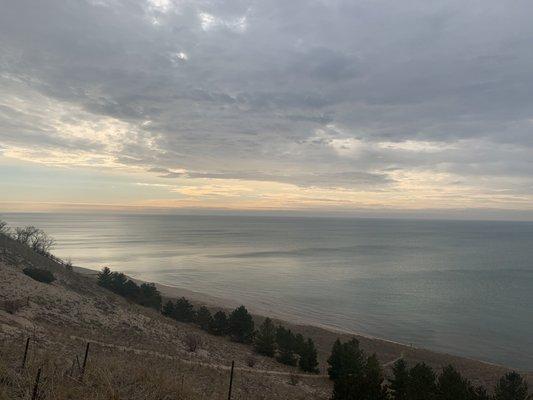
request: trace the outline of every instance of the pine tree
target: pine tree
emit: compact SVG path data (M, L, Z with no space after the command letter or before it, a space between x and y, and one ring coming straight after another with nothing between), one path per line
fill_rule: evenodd
M142 306L150 307L154 309L159 311L161 308L162 298L160 293L156 287L154 283L143 283L140 287L140 293L139 304L144 305Z
M277 360L282 363L288 365L294 366L297 362L294 352L294 336L291 330L287 329L282 326L278 326L276 330L276 341L278 352Z
M383 383L384 381L384 375L380 364L375 354L368 357L366 362L364 371L363 384L359 391L362 399L369 400L386 400L388 397L387 390Z
M111 270L107 267L104 267L98 274L98 285L109 289L111 286L112 274Z
M301 356L304 351L305 353L307 344L305 339L302 334L298 333L299 334L294 335L294 352L299 355Z
M168 300L163 307L162 312L162 314L168 317L172 317L174 313L174 303L170 300Z
M250 315L245 307L241 305L232 312L229 318L229 330L232 340L242 343L250 343L253 341L254 329L254 323L251 315Z
M470 399L473 400L491 400L491 398L488 393L485 387L481 386L476 386L478 387L471 387L470 390Z
M347 374L339 377L334 380L334 383L332 400L362 400L365 398L361 395L360 391L363 385L362 380L362 376L360 375Z
M331 354L327 361L330 366L328 372L330 379L335 381L341 377L351 374L352 375L361 375L363 370L364 362L364 356L363 352L359 347L359 343L357 339L354 338L347 342L343 343L342 344L338 338L333 346Z
M260 327L256 335L254 347L256 352L265 356L272 357L275 355L276 345L276 329L270 318L266 318Z
M316 348L312 339L308 338L307 343L305 341L300 350L300 354L299 365L300 369L306 372L314 373L318 373L319 371L318 369L317 352Z
M134 302L139 303L141 298L141 292L139 286L134 282L132 280L126 279L125 283L121 286L121 295Z
M498 382L495 388L494 395L494 400L527 400L533 398L533 396L528 396L528 387L527 383L519 373L513 371L504 375Z
M408 389L407 391L409 400L431 400L435 399L436 386L435 385L435 374L432 369L424 363L418 363L410 370L409 377Z
M114 272L112 272L110 276L110 281L109 286L108 288L112 291L122 296L126 296L127 292L126 287L126 283L128 282L128 278L122 273Z
M438 377L436 391L438 400L470 400L471 394L471 386L469 382L461 376L461 374L452 366L448 365L443 370Z
M203 306L202 306L197 310L195 321L203 331L208 331L210 327L212 324L213 319L211 313L207 307Z
M229 334L229 326L228 319L226 313L222 311L218 311L213 315L213 320L209 329L210 333L219 336L223 336Z
M192 322L194 318L194 314L193 305L186 298L182 297L176 301L174 308L174 313L171 315L177 320L183 322Z
M407 395L407 388L409 377L409 371L406 362L402 359L398 359L394 364L392 368L393 376L390 383L390 387L392 394L392 400L408 400Z

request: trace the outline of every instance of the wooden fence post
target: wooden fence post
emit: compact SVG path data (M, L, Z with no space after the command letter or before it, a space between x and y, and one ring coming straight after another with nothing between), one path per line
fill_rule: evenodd
M81 376L80 379L84 379L83 378L85 372L87 361L89 350L90 342L87 342L84 359L81 372Z
M24 369L26 364L28 350L29 346L30 338L28 337L26 341L26 343L23 357L22 364L21 368Z
M232 391L232 387L234 371L234 362L233 360L231 366L230 379L228 395L228 400L231 400Z
M39 368L37 373L34 385L32 397L32 400L36 400L38 397L38 388L41 374L42 368Z

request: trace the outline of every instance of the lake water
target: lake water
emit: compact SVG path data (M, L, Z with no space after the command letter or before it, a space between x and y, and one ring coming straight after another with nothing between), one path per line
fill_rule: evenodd
M58 240L55 254L61 257L71 257L75 265L96 269L105 265L138 278L185 288L239 301L261 312L282 314L310 322L505 365L524 370L533 370L533 223L314 218L218 216L73 214L6 214L1 217L14 226L33 224L46 230Z

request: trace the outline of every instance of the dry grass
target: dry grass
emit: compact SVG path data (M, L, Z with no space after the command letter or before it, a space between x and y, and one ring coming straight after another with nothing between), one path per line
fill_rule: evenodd
M20 369L24 340L14 342L4 342L0 349L0 399L18 399L29 398L38 368L42 368L42 376L39 388L40 398L60 400L74 399L78 400L147 400L194 399L218 400L227 398L229 372L208 366L192 365L175 360L99 347L95 345L91 346L85 374L81 380L80 370L73 361L76 357L72 350L76 343L65 343L62 348L38 343L38 347L33 343L25 370ZM233 399L299 399L328 398L327 392L318 397L311 387L297 387L290 384L286 378L273 378L235 371ZM83 346L78 343L79 357L83 355Z
M183 341L186 347L189 352L196 352L200 347L202 343L202 340L200 336L194 333L187 333L184 338Z
M199 399L205 397L190 390L190 373L182 365L161 360L151 360L144 356L127 355L98 350L91 353L85 374L81 380L79 368L70 361L71 354L49 350L39 351L31 356L25 369L20 371L20 358L15 356L22 354L22 348L4 346L1 350L2 356L0 363L0 392L7 399L28 398L33 386L38 368L43 368L39 388L40 398L63 400L68 399L93 400L129 399L133 400L150 399ZM156 361L158 368L147 368L147 364ZM181 386L182 378L188 376Z

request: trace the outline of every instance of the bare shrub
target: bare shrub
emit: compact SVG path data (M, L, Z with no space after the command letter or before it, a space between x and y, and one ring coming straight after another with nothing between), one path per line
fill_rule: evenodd
M72 271L73 269L73 264L71 259L69 257L65 262L64 266L67 271Z
M184 338L183 341L186 347L189 352L195 352L201 345L201 338L199 335L192 333L187 333Z
M296 386L299 382L299 377L296 375L295 374L291 374L289 377L289 383L294 386Z
M246 359L246 364L249 366L247 367L253 368L256 364L257 360L253 355L249 355Z
M0 221L0 234L1 234L9 236L10 232L10 229L8 225L5 221L1 220Z
M33 250L41 254L46 254L52 249L55 244L55 240L47 234L42 230L33 226L27 226L25 227L17 227L12 234L12 237L17 241L29 247Z
M22 307L23 306L23 302L19 300L5 300L3 306L4 310L10 314L14 314L19 311Z

